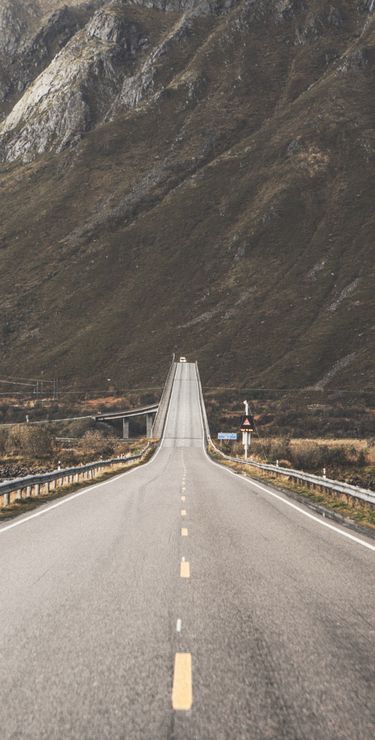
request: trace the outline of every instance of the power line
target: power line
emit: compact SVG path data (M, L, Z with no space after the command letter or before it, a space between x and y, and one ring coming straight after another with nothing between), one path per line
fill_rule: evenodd
M35 383L33 381L33 383L17 381L12 380L0 379L0 383L5 384L17 385L22 386L35 387Z
M309 388L305 387L287 388L266 388L231 386L220 386L216 387L210 386L203 386L204 391L235 391L241 393L256 391L257 392L277 392L286 394L293 392L316 393L327 393L331 392L356 394L365 393L375 393L375 388L365 388L360 390L335 388L330 387L328 388Z
M39 382L46 383L54 383L54 379L50 379L42 377L36 378L31 378L33 377L24 378L22 377L12 378L9 377L2 380L0 382L19 382L23 381L28 384Z

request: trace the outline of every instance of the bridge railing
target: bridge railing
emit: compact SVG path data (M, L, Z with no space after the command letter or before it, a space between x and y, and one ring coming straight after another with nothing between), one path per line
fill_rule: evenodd
M215 445L211 437L199 372L197 365L197 376L204 429L207 446L215 452L227 460L238 464L245 465L295 481L300 484L338 494L357 499L375 506L375 491L373 491L322 476L315 475L294 469L285 468L278 465L257 462L227 455Z
M141 452L135 455L123 457L116 457L104 460L99 460L83 465L60 469L41 474L32 475L7 481L0 483L0 509L19 500L37 497L48 494L52 491L84 481L93 479L99 475L111 471L115 468L121 468L131 462L143 458L150 448L149 443Z
M170 400L176 369L175 353L173 354L171 363L165 383L152 429L152 437L161 438L163 432Z

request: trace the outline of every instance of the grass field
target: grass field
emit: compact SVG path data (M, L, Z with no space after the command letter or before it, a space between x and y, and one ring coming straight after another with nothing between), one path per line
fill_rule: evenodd
M283 467L292 468L316 474L323 475L323 469L327 477L348 482L354 485L375 490L375 446L372 440L317 438L285 438L281 437L263 438L253 438L250 450L250 457L259 462L276 463ZM239 457L243 455L243 448L241 443L217 443L225 453Z

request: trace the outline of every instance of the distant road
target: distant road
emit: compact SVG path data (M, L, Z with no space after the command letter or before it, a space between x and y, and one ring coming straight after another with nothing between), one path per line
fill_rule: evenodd
M92 415L76 416L63 418L59 418L36 420L32 420L28 422L26 420L21 422L20 421L4 423L0 424L0 428L7 427L12 427L16 426L21 425L25 426L27 424L28 426L33 425L38 425L55 423L64 422L78 421L88 419L94 419L96 414L90 414Z
M156 413L158 409L159 404L158 403L136 408L119 411L99 412L95 412L90 415L76 416L61 418L55 418L17 422L0 423L0 428L5 427L13 427L19 425L37 425L85 420L89 419L97 421L102 421L119 420L146 415L152 413Z
M250 483L208 460L202 445L203 433L195 366L179 364L177 370L163 444L153 460L141 468L44 507L10 524L0 524L1 571L0 576L0 738L101 739L105 738L207 740L282 738L369 739L375 736L374 670L375 658L374 562L375 542L321 519L264 484Z

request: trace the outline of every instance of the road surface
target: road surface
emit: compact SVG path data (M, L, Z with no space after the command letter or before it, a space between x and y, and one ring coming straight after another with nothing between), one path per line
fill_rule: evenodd
M267 488L246 481L209 461L203 450L203 434L195 366L178 364L163 444L154 459L143 467L43 508L0 528L0 687L0 738L91 738L216 740L250 738L367 738L375 737L374 668L375 664L374 541L358 535L351 539L340 526L326 527L323 519Z

